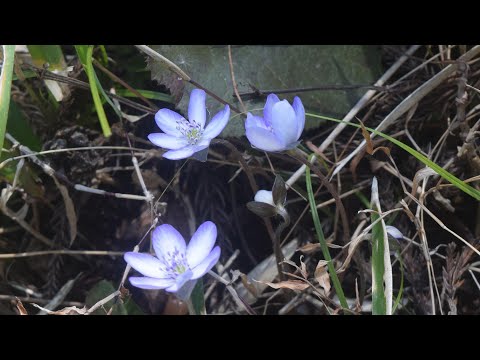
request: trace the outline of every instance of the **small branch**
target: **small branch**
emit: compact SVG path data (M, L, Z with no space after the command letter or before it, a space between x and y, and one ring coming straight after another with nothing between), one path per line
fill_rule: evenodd
M174 63L149 47L145 45L136 45L134 46L149 56L164 63L168 68L170 70L175 73L183 80L189 82L191 81L191 78L180 68Z
M232 110L238 113L241 113L239 109L238 109L209 90L203 86L192 79L186 73L170 60L160 54L149 47L145 45L135 45L138 49L145 53L149 56L164 63L168 69L176 74L183 80L190 83L196 87L203 90L218 101L226 105L229 105Z
M381 76L375 84L375 86L383 86L396 72L411 55L421 47L420 45L414 45L409 48L407 52L401 57ZM346 115L342 120L349 123L365 106L376 93L376 90L368 90L364 95ZM335 128L319 147L319 151L323 152L344 129L347 126L346 123L340 123ZM303 165L285 182L290 186L294 184L303 174L307 166ZM316 161L316 157L312 160Z
M309 87L305 87L284 89L262 90L254 88L254 91L242 93L236 96L245 99L249 99L259 97L265 97L270 94L281 94L298 93L316 91L336 90L343 91L348 90L365 89L369 89L379 91L386 91L389 89L384 86L379 86L367 84L361 84L359 85L325 85ZM252 88L254 86L250 85Z
M243 112L244 113L248 112L244 104L240 95L239 95L234 73L232 56L231 45L228 45L228 53L229 63L230 73L231 75L234 92L242 108Z
M222 277L210 270L208 273L210 275L216 280L220 282L225 285L227 289L230 293L238 306L245 309L246 312L250 315L256 315L256 312L249 306L247 302L240 297L229 281L226 280Z
M98 302L89 309L85 314L85 315L89 315L99 308L100 307L107 303L111 300L115 298L116 296L120 295L120 291L116 290L118 291L116 291Z
M14 253L0 254L0 259L22 258L39 256L54 255L75 255L98 256L122 256L126 252L110 251L100 251L78 250L52 250L48 251L36 251L30 252Z
M95 59L92 59L95 66L97 67L114 81L120 84L129 90L145 103L154 111L158 111L158 107L153 103L146 98L138 91L132 87L123 80L107 69L99 62Z

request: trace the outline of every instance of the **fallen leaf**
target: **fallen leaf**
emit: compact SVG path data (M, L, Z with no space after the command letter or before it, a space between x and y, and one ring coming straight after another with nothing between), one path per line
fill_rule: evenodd
M308 243L298 249L296 250L306 254L311 254L321 250L321 247L319 243Z
M304 257L303 255L301 256L300 257L300 262L301 264L300 271L303 277L306 279L308 278L308 273L306 268L306 264L302 261Z
M376 148L373 151L372 155L374 155L378 150L379 152L379 150L384 152L387 156L390 156L390 148L384 146L380 146Z
M437 175L435 171L429 167L425 167L417 171L412 182L412 188L411 195L414 196L416 195L417 189L420 182L421 181L429 176Z
M36 307L50 315L82 315L86 314L88 310L85 306L81 309L74 306L70 307L66 307L60 310L56 311L52 311L48 309L42 307L36 304L32 303L32 305Z
M28 315L28 314L21 301L17 298L16 299L16 306L18 310L20 315Z
M319 284L325 291L327 295L330 291L331 287L330 282L330 278L327 269L327 261L321 259L317 265L314 275L315 278Z
M241 281L244 287L256 298L258 297L258 293L256 288L255 288L254 284L250 282L245 274L241 273L240 275Z
M361 127L362 134L366 142L366 150L368 154L372 155L374 147L373 148L373 144L371 140L369 132L368 132L363 123L361 120L359 120Z
M300 291L304 290L310 286L306 283L300 280L289 280L287 281L283 281L278 283L262 282L260 283L263 283L275 289L285 289L283 288L290 289L296 291Z

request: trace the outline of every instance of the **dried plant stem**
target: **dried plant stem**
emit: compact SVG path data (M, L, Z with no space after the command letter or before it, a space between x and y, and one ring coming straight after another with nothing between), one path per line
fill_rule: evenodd
M477 45L470 50L465 54L459 58L457 63L449 65L418 88L407 97L388 115L381 122L375 129L377 131L384 131L398 119L414 106L422 99L441 84L457 70L460 63L468 61L480 54L480 45ZM344 159L338 164L333 174L334 175L340 171L351 159L365 147L367 141L363 140L361 144ZM375 134L371 134L371 138L373 138Z
M315 165L304 158L304 154L297 149L295 149L288 152L288 155L295 159L299 161L307 167L309 167L317 176L321 182L329 192L335 200L336 205L340 213L340 216L342 220L343 230L343 234L344 244L348 243L350 238L349 223L346 213L345 209L338 193L332 184L328 180L325 175L321 173L320 169Z
M170 70L179 76L183 80L190 83L196 87L203 90L218 101L226 105L229 105L232 110L238 113L242 112L234 106L229 103L218 96L211 91L195 81L189 76L179 67L174 63L149 47L145 45L135 45L138 49L145 53L154 59L163 62L167 67Z
M278 275L282 281L285 279L285 275L283 273L283 264L282 264L284 257L280 244L281 239L277 238L272 225L271 220L267 218L263 218L267 231L272 242L274 252L276 260L277 266ZM211 144L220 144L225 146L231 150L236 156L246 174L251 188L254 195L259 190L258 186L252 173L248 165L242 155L235 146L225 139L212 139Z
M375 84L375 86L383 86L400 67L402 66L404 62L408 60L411 55L420 48L420 45L414 45L408 49L406 53L395 62L382 76ZM368 90L365 94L342 120L349 123L377 92L376 90ZM343 130L347 124L343 123L339 123L335 129L319 147L319 151L323 152ZM303 165L285 182L290 186L294 184L302 175L306 171L306 166Z
M107 251L85 250L51 250L47 251L36 251L30 252L14 253L0 254L0 259L23 258L40 256L53 255L74 255L97 256L123 256L124 252L114 251Z
M232 56L231 45L228 45L228 53L229 63L230 73L231 75L234 92L241 106L243 113L244 113L248 112L239 94L236 82L234 73Z
M229 281L226 280L222 277L210 270L208 273L210 275L216 280L220 282L225 285L228 291L229 291L238 307L242 308L250 315L256 315L256 312L249 306L247 302L240 297Z
M158 111L159 109L157 106L146 98L138 91L123 80L117 76L109 70L104 67L100 62L93 58L93 64L97 67L114 81L120 84L126 88L134 94L145 103L154 111Z

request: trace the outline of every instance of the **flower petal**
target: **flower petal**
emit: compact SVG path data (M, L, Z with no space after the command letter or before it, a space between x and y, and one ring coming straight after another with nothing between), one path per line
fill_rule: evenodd
M181 123L187 121L181 115L169 109L164 108L158 111L155 115L155 120L159 128L167 134L177 137L181 137L182 134L177 128Z
M129 252L124 254L124 260L133 268L145 276L155 278L166 278L167 274L162 270L160 269L164 267L162 262L158 259L151 255L143 253Z
M204 260L198 265L194 268L192 270L193 275L191 279L193 280L197 279L201 277L206 273L218 262L221 252L220 247L216 246Z
M166 291L171 292L175 292L179 290L185 283L191 279L192 279L193 273L191 270L187 270L187 271L182 274L181 274L176 278L174 283L170 287L166 288Z
M212 139L218 136L223 130L227 124L229 120L230 116L230 109L228 105L226 105L225 108L214 116L206 127L203 134L203 138Z
M263 111L264 118L266 123L269 125L271 124L272 114L272 109L275 104L279 102L280 102L280 100L277 95L273 94L269 94Z
M297 125L297 135L296 139L300 138L301 135L303 131L305 124L305 110L303 105L299 97L296 96L293 101L293 102L292 106L294 110L296 115Z
M207 221L201 224L192 237L187 247L186 254L188 264L190 268L194 268L204 260L208 256L212 249L215 243L217 236L217 227L212 221Z
M290 105L286 99L275 104L272 109L272 117L271 121L274 132L277 137L283 141L287 145L297 140L298 126L295 112L291 105Z
M209 146L207 145L196 145L198 146L193 145L189 145L177 150L171 150L163 154L163 157L171 160L175 160L184 159L189 157L196 152L197 152L204 149Z
M386 227L387 233L391 235L393 237L397 239L403 239L403 235L397 228L393 226L387 225Z
M188 145L188 142L185 138L181 138L165 134L166 133L153 133L148 135L148 139L154 144L157 146L168 149L179 149Z
M263 190L259 190L255 195L254 200L258 202L261 202L269 204L273 206L275 206L273 199L272 191Z
M265 129L258 127L246 127L246 135L250 143L255 147L265 151L279 151L284 150L286 146L284 142L280 139L276 137L273 133Z
M172 278L166 279L161 279L146 277L130 277L129 280L132 285L139 288L146 289L163 289L172 286L175 282Z
M252 127L258 127L269 130L263 118L259 116L255 116L250 113L247 113L247 118L245 123L245 127L247 128Z
M195 89L191 92L190 96L188 112L188 118L191 123L194 121L199 124L200 124L202 129L204 128L206 120L206 108L205 103L206 95L205 90Z
M186 248L186 244L184 239L182 235L172 226L168 224L164 224L159 226L153 231L152 236L152 241L153 247L158 258L163 261L167 264L166 255L171 254L177 251L181 254L185 254Z

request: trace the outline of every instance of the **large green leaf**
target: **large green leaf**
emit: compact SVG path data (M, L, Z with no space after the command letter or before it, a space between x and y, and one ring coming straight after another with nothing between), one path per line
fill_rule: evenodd
M232 53L235 76L239 92L252 92L250 84L261 90L282 89L331 85L373 84L381 72L380 56L377 48L373 46L345 45L326 45L304 46L300 45L262 46L232 46ZM227 46L183 45L160 45L152 48L179 66L194 80L224 99L239 107L233 91L228 58ZM291 101L296 94L300 96L307 110L342 118L365 91L357 89L345 91L331 90L314 91L280 96ZM169 88L179 101L177 107L183 114L187 113L190 90L193 88L189 83L184 88L181 80L161 63L150 59L149 64L153 78ZM221 136L240 136L244 134L243 117L234 116ZM212 115L225 106L208 96L207 107ZM265 99L247 100L245 104L248 110L263 108ZM320 121L307 118L306 128L318 126ZM261 115L261 110L256 112Z
M33 132L27 120L15 102L11 99L9 108L7 128L7 132L13 136L17 141L35 151L40 151L41 147L41 141ZM36 166L27 161L24 165L19 177L19 184L29 195L40 198L44 195L44 189L42 184L38 177L38 173L42 171ZM8 163L0 169L0 180L12 184L17 168L18 161L13 161ZM0 162L12 157L21 154L17 151L7 152L5 151L0 154ZM4 147L7 149L11 148L11 143L5 139Z

